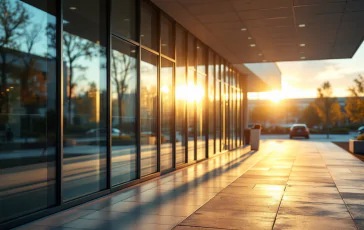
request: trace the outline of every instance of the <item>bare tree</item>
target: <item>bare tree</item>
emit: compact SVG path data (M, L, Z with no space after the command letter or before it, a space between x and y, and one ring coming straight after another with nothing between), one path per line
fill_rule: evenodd
M31 76L38 72L36 69L37 60L39 60L40 59L31 53L33 53L33 49L35 44L40 41L40 37L39 36L41 31L41 27L39 24L35 24L32 28L24 32L26 51L22 57L24 68L21 74L20 75L21 101L27 108L27 99L31 98L29 86L29 83L33 83L31 79Z
M9 102L8 104L9 93L7 89L7 75L10 67L16 58L9 58L8 54L10 50L19 50L20 45L18 38L24 34L24 29L29 19L29 14L23 5L23 3L19 1L0 0L0 47L1 69L1 76L0 99L0 111L4 113L9 113Z
M125 54L120 54L116 52L112 52L112 79L115 84L116 88L118 104L118 111L119 127L120 131L122 130L123 118L123 113L122 115L123 107L123 98L129 86L128 85L128 78L131 71L131 70L135 68L135 66L131 61L129 56Z
M68 74L68 121L70 125L72 122L71 112L72 108L72 101L73 91L75 87L80 80L85 79L81 75L76 78L74 76L74 70L84 70L88 68L76 62L82 57L90 60L94 56L95 52L95 48L96 48L94 43L85 39L83 39L78 36L65 32L64 33L63 39L64 57L65 60L68 64L69 71Z

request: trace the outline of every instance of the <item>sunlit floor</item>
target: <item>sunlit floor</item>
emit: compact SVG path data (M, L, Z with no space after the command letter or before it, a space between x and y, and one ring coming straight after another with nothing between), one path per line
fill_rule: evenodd
M241 149L233 151L134 187L34 222L20 228L23 229L171 229L185 230L210 229L350 229L364 228L364 163L330 142L324 142L301 140L264 140L258 152L252 152L247 149Z

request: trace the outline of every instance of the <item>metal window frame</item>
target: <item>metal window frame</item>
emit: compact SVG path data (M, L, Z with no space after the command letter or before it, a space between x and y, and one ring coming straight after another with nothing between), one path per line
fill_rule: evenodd
M57 117L58 121L57 128L57 134L56 169L56 189L57 205L59 206L63 204L63 126L64 128L63 120L64 110L63 106L64 100L64 91L63 60L63 0L57 0L56 3L56 65L56 75L58 80L56 85L57 85L56 91L58 100L56 105L58 110Z

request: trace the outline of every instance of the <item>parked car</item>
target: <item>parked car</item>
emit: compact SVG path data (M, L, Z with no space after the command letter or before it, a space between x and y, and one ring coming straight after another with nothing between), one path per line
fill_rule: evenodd
M364 134L364 126L362 126L358 128L358 133L359 135Z
M100 128L98 129L91 129L86 132L86 135L90 136L94 136L97 132L98 134L99 135L105 135L106 133L106 129L104 128ZM118 130L120 129L112 128L112 134L110 135L115 136L125 136L126 134L120 132L122 131Z
M289 135L291 140L293 137L306 137L304 138L309 139L309 130L306 124L293 124L291 128L290 127L290 131Z

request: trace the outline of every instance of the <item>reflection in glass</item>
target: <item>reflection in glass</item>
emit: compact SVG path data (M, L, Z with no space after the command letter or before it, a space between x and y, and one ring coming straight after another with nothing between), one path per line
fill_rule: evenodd
M196 55L195 39L192 34L188 34L188 67L192 69L195 69L195 53Z
M141 23L141 32L140 36L141 44L145 46L154 50L158 50L158 45L159 41L158 34L158 13L156 9L146 2L142 1Z
M230 96L229 91L230 91L230 87L229 82L230 84L229 70L228 66L225 66L225 70L224 89L224 106L225 108L224 113L225 111L224 118L224 128L225 128L224 132L225 136L224 150L229 150L229 100Z
M161 66L160 84L161 110L161 134L160 141L161 145L160 149L161 155L161 170L169 169L172 168L173 161L173 157L172 153L173 151L172 147L173 131L173 102L174 98L173 89L173 72L174 64L166 59L162 59Z
M112 0L112 8L111 17L112 33L113 33L117 35L122 36L129 39L136 40L136 1L134 0Z
M237 145L238 147L241 146L241 107L240 102L241 104L240 97L240 88L239 88L238 88L237 93ZM239 87L240 87L239 82L240 82L240 75L238 79L237 78L238 84L237 82L238 87Z
M191 162L195 160L195 140L196 124L195 119L196 113L195 115L196 110L195 89L195 71L188 69L187 86L187 114L188 136L188 161Z
M220 70L220 60L218 56L215 56L215 69L216 77L215 75L216 82L215 93L215 107L216 113L215 111L216 119L216 139L215 144L216 148L216 152L221 152L221 142L220 144L221 138L221 113L222 115L221 106L221 93L220 95L221 89L221 84L220 75L221 77Z
M140 97L141 135L140 139L141 149L141 176L144 176L153 173L157 172L157 92L158 56L151 53L145 50L142 50L141 57L142 63L141 61Z
M202 73L206 73L206 48L201 42L197 42L196 50L197 54L197 71Z
M112 109L112 128L111 132L112 142L112 180L112 185L120 184L137 178L136 169L136 90L137 79L136 58L136 51L137 47L122 41L114 37L112 40L111 71Z
M231 145L230 149L234 148L236 147L235 143L236 137L235 131L236 125L236 99L235 94L236 96L235 82L234 84L235 80L233 77L232 82L231 93L230 102L231 100L230 117L231 120L230 125L230 141Z
M2 0L0 6L0 132L0 222L14 218L52 206L56 204L55 179L55 165L57 118L56 101L56 60L55 41L52 36L56 36L55 0L38 0L36 5L30 5L18 0Z
M175 103L176 109L176 134L175 132L176 138L176 164L185 163L186 159L186 102L185 97L186 91L185 93L186 87L186 50L185 52L186 44L186 36L185 32L177 26L176 35L176 56L177 54L176 67L175 89L176 99Z
M169 56L169 57L174 59L174 38L173 34L174 30L172 21L168 19L164 16L162 16L161 19L161 50L162 54Z
M226 85L225 81L226 77L225 72L226 71L225 66L222 62L220 67L221 85L221 100L220 98L221 106L221 151L227 150L226 149L226 97L227 99L226 90Z
M63 192L65 200L69 200L102 190L106 188L106 93L106 51L105 47L106 37L106 28L101 26L106 23L106 14L98 9L106 9L106 3L101 0L93 0L85 2L80 1L76 2L72 0L65 0L63 5L64 19L68 22L64 24L63 49L63 54L65 66L64 75L65 82L64 86L64 162L63 169L64 181ZM91 4L99 7L88 7ZM78 10L71 10L75 6Z
M209 156L211 156L215 153L214 150L214 140L215 134L214 136L215 118L215 112L214 108L215 102L215 87L214 82L215 78L214 59L214 55L210 50L209 54L209 58L208 63L209 61L208 70L208 117L207 115L209 127L208 128L208 148Z
M229 149L231 149L233 148L234 140L234 124L235 126L234 117L234 88L233 86L234 82L234 78L233 73L230 68L230 71L229 71L231 75L229 83L229 95L230 93L229 102Z
M244 143L244 110L243 101L244 97L243 90L244 86L243 85L244 80L242 78L241 81L242 79L241 83L240 87L241 87L240 95L241 107L240 112L241 116L240 120L241 118L241 145L245 144Z
M206 99L205 88L206 76L198 73L197 77L197 81L195 93L197 94L196 97L196 116L197 122L196 120L197 126L197 160L200 160L206 158L206 135L205 106Z

